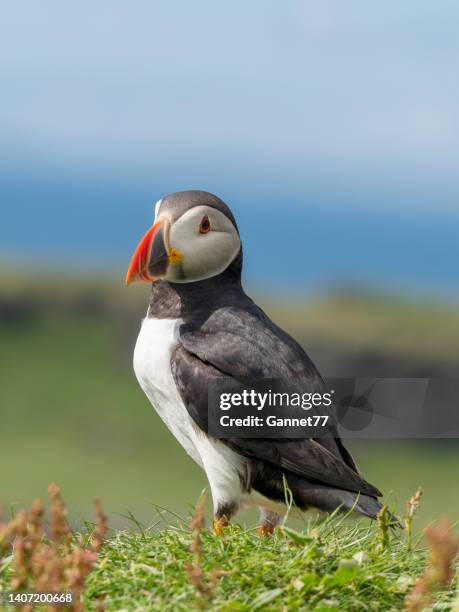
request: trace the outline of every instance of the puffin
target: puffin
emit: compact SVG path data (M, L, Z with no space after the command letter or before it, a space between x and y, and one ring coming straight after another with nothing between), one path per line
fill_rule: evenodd
M152 284L149 304L134 350L133 367L140 386L167 427L192 459L205 471L213 501L213 529L219 536L237 512L248 507L257 507L260 512L259 534L270 535L287 513L286 487L290 491L291 501L300 510L316 509L327 512L352 510L374 520L382 506L378 499L382 492L365 480L339 436L335 424L326 438L216 438L209 434L208 387L214 380L224 378L236 381L278 379L293 381L303 389L314 392L324 388L324 381L313 363L301 346L266 315L244 291L241 280L243 253L239 231L233 212L219 197L205 191L189 190L170 194L156 202L154 221L135 249L126 276L126 285L137 281Z

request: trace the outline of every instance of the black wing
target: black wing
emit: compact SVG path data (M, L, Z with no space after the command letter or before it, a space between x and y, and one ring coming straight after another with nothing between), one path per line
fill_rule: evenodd
M266 378L280 378L294 381L308 391L313 392L323 389L323 382L314 365L302 349L293 339L280 329L256 306L243 309L227 307L216 311L197 329L185 324L180 329L180 344L171 359L172 372L180 394L188 412L200 429L208 431L208 384L213 379L221 377L231 377L238 380L254 380ZM350 455L344 448L340 440L335 441L332 437L319 441L311 439L222 439L223 442L244 456L259 459L308 479L344 489L374 496L381 495L377 489L365 481L357 471Z

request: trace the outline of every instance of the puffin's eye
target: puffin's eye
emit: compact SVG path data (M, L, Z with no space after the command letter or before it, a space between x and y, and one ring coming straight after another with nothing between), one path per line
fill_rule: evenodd
M202 218L199 228L199 232L202 234L208 233L211 229L211 225L208 217L207 215Z

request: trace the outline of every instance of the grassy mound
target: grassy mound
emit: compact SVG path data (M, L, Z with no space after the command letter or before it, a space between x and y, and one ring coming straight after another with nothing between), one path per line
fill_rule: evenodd
M309 610L322 611L365 610L401 610L412 586L424 569L426 558L425 550L408 551L405 540L395 536L385 545L376 525L349 524L336 517L320 525L311 525L302 533L282 528L271 538L259 538L256 532L232 525L220 539L208 529L200 531L200 549L196 552L195 535L185 528L177 527L155 532L146 531L142 533L120 532L105 546L100 562L87 580L85 596L88 607L104 595L107 610L186 610L198 608L217 610ZM437 594L437 607L442 601L449 610L448 602L454 598L453 588Z
M317 517L306 522L300 532L282 524L271 537L257 535L256 531L232 524L219 538L204 526L205 495L198 503L189 526L180 519L176 525L161 528L162 512L158 523L146 529L131 515L137 531L113 531L107 538L107 524L100 503L96 503L96 523L87 522L85 533L73 534L67 522L67 510L57 486L51 484L49 512L39 500L35 501L29 509L21 510L7 522L0 523L0 589L21 592L74 592L73 611L89 610L180 610L199 609L226 611L279 610L349 611L358 610L403 610L416 612L432 605L437 609L459 610L459 601L454 582L458 543L447 521L431 527L425 533L429 546L425 549L412 539L412 520L419 505L420 491L408 501L404 532L390 529L390 516L385 506L378 516L378 522L370 524L367 520L350 521L348 515L332 514L321 523Z

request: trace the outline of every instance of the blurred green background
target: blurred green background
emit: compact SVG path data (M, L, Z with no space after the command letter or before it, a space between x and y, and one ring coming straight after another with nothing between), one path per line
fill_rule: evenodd
M148 524L157 519L155 504L185 516L206 483L203 475L167 431L137 384L131 365L133 347L150 288L138 285L124 290L119 279L103 281L91 278L4 272L1 276L0 308L1 406L0 488L3 505L29 503L35 496L43 496L50 481L59 483L71 509L72 520L91 516L92 497L102 497L112 525L127 525L121 516L129 509L140 520ZM457 340L459 336L459 312L454 308L343 292L307 300L280 302L258 295L257 300L275 320L302 341L325 375L425 375L429 371L446 374L457 366ZM388 500L403 512L405 501L421 484L425 492L420 515L420 525L441 515L459 519L459 486L457 476L459 441L376 441L349 442L367 478L388 494Z

